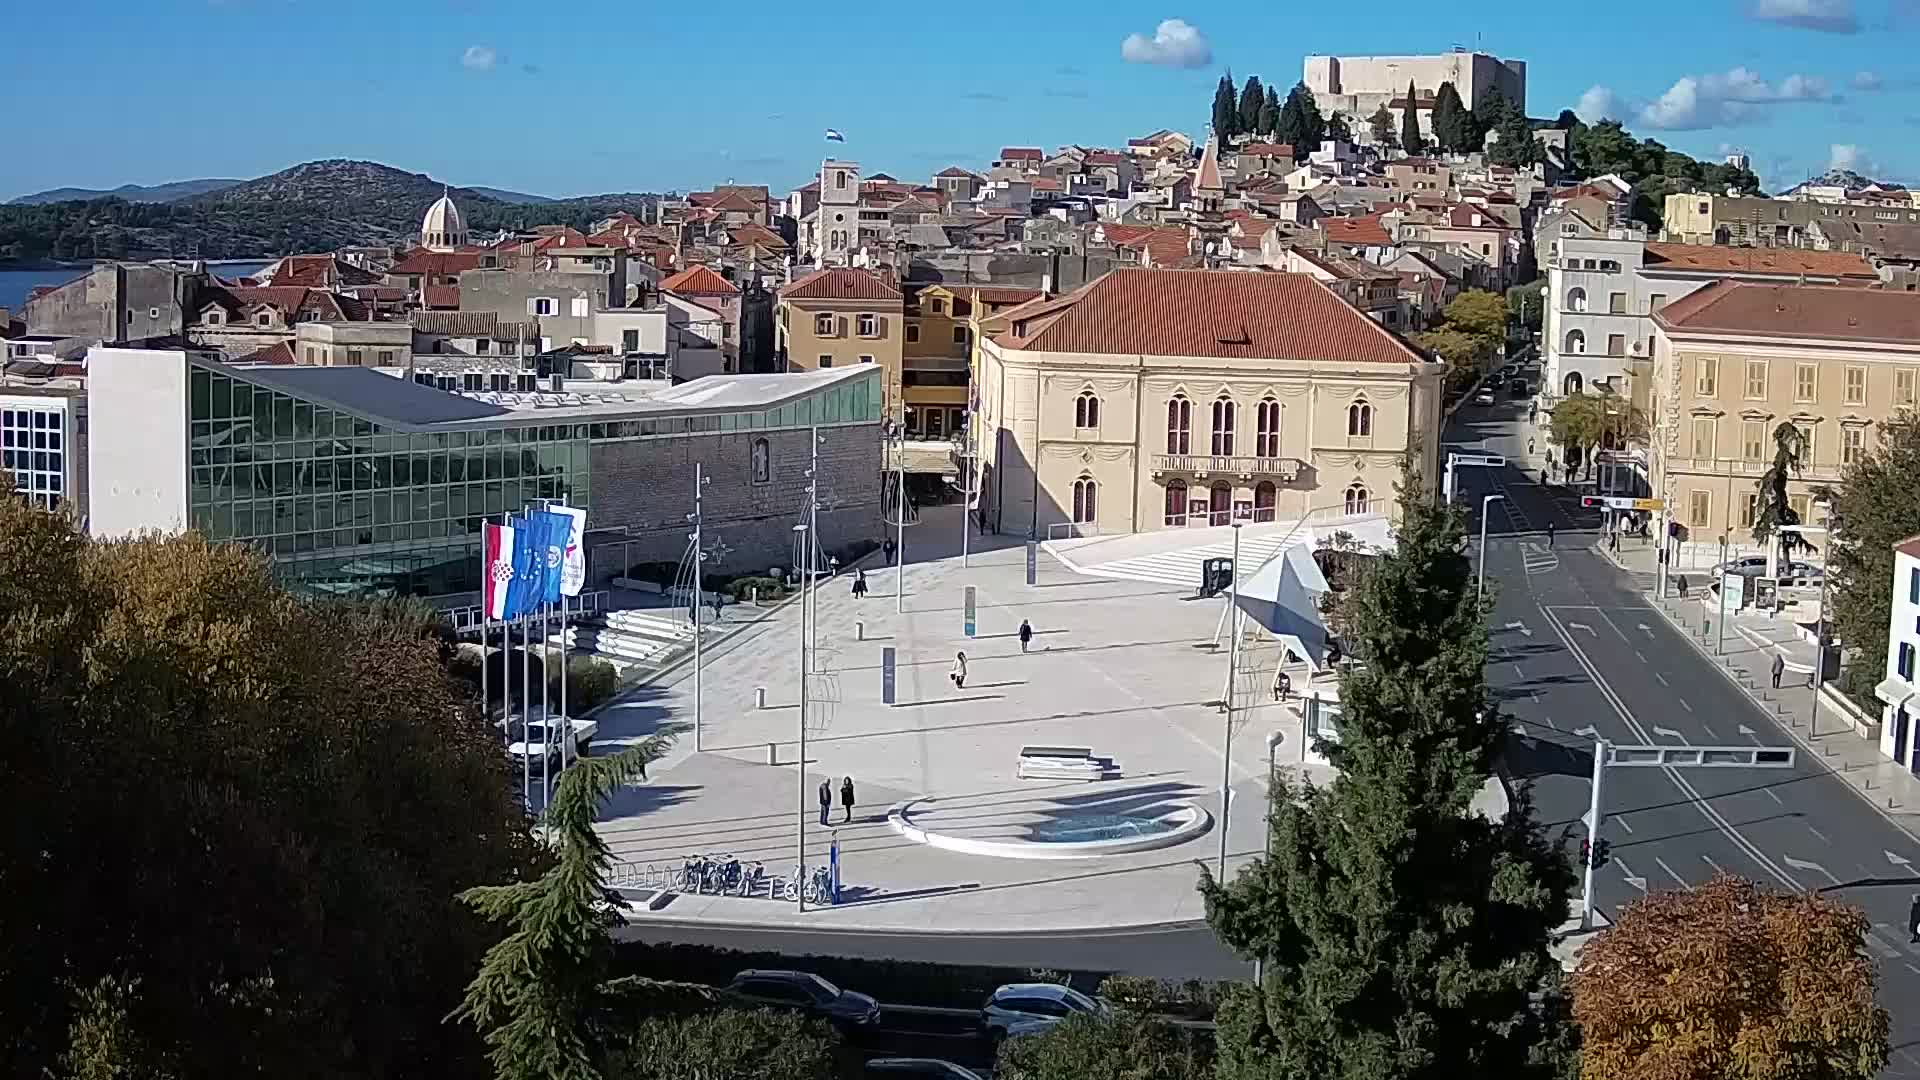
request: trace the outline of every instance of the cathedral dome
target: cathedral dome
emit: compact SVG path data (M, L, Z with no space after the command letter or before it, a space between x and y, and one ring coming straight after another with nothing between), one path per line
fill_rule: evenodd
M462 215L450 197L443 192L442 196L429 207L423 219L420 236L422 246L432 250L450 251L466 244L468 236Z

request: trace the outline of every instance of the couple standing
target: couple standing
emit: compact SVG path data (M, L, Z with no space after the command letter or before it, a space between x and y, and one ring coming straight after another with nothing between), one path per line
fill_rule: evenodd
M830 825L830 811L832 804L832 788L830 779L822 779L818 789L818 801L820 809L820 825L825 826ZM854 782L849 775L843 778L840 790L840 797L844 812L844 823L851 823L851 812L855 804Z

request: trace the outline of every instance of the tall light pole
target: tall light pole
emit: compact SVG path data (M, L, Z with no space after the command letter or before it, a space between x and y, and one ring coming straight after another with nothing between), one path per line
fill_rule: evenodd
M1237 583L1239 566L1241 522L1235 521L1230 524L1233 531L1233 550L1228 593L1229 669L1224 704L1225 723L1222 748L1223 768L1220 789L1220 841L1217 876L1224 884L1228 851L1230 783L1231 777L1231 745L1233 732L1235 689L1239 643L1237 596Z
M972 482L971 413L969 412L963 422L961 445L963 476L962 553L962 564L964 569L969 566L969 542Z
M695 750L702 751L702 641L701 612L703 576L702 563L704 558L702 498L705 481L701 463L696 463L694 483L695 495L695 508L690 517L695 528L692 535L693 551L693 594L691 600L694 637L694 658L693 681Z
M1596 740L1593 750L1594 758L1591 777L1590 804L1587 821L1588 857L1584 860L1581 925L1583 930L1592 928L1594 889L1593 883L1595 856L1599 849L1603 811L1603 784L1609 744L1604 740Z
M1476 605L1480 602L1484 589L1485 566L1488 525L1491 503L1497 500L1504 501L1506 497L1502 494L1483 495L1479 545L1480 550L1476 581Z
M1268 752L1268 788L1269 808L1265 815L1265 826L1263 838L1263 858L1270 853L1271 845L1272 809L1271 804L1274 773L1276 768L1275 760L1277 748L1283 740L1283 734L1277 730L1268 734L1266 741ZM1262 986L1263 956L1257 955L1254 962L1254 978L1256 987Z
M896 546L895 550L896 568L895 580L896 604L896 614L904 613L904 526L906 499L904 484L904 447L905 435L904 428L898 428L894 442L896 470Z

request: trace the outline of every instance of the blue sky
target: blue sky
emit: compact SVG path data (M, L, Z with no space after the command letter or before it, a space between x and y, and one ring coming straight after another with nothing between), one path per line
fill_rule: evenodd
M1529 113L1547 117L1568 106L1619 116L1636 133L1700 156L1745 148L1770 186L1784 186L1837 160L1893 179L1920 180L1919 0L1620 0L1596 6L1377 0L1361 16L1339 4L1245 2L1181 8L1165 0L1001 6L736 1L726 5L448 0L85 0L31 4L6 20L18 32L0 102L11 129L0 162L0 199L57 186L107 187L209 176L253 177L314 157L369 158L450 181L558 195L764 181L780 192L806 180L827 150L824 128L847 133L839 153L902 177L923 177L951 163L982 165L1000 145L1110 144L1163 127L1203 132L1213 85L1224 68L1291 86L1307 53L1366 54L1437 52L1458 44L1529 62ZM832 12L858 27L850 32L811 13Z

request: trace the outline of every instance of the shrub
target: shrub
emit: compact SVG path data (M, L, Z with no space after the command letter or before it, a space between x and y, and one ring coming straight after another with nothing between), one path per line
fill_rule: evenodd
M734 950L702 945L634 942L617 948L616 970L621 974L722 986L738 972L748 968L798 969L812 972L844 988L865 992L885 1003L952 1007L977 1007L1001 984L1030 981L1030 972L1022 968L943 964L908 961ZM1097 985L1100 973L1062 973L1079 986Z
M612 1080L715 1080L719 1078L773 1077L782 1080L831 1080L841 1073L842 1064L836 1036L824 1022L786 1011L729 1009L690 1015L645 1017L625 1039L627 1045L614 1052L606 1074Z
M605 702L615 693L619 683L617 672L613 665L604 659L586 656L571 656L566 662L567 699L569 712L577 716ZM550 681L548 691L550 700L558 703L560 691L560 678L557 669Z
M1115 975L1106 977L1099 985L1097 994L1117 1007L1142 1012L1199 1020L1212 1019L1223 992L1223 984L1199 980L1175 981L1136 976Z
M783 582L776 578L761 576L744 576L732 580L727 590L737 602L748 602L756 593L762 601L782 599L790 591Z

